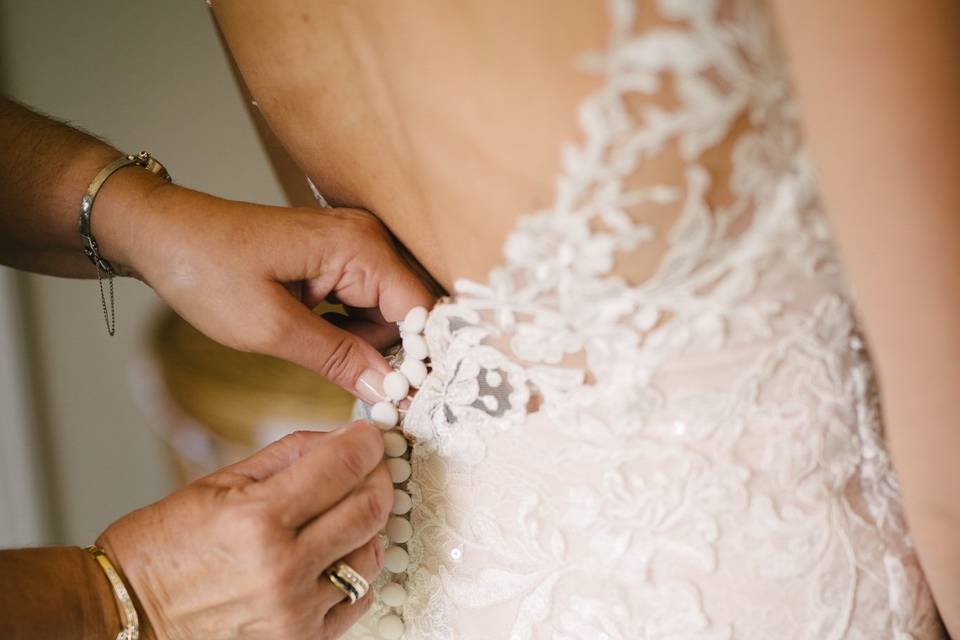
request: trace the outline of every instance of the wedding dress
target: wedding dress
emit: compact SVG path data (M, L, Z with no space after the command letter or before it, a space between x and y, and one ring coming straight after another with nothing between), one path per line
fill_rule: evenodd
M874 371L825 217L799 128L797 107L769 12L762 0L662 0L642 4L613 0L608 51L584 54L578 62L603 77L603 86L580 105L583 140L562 150L563 167L550 208L521 217L503 246L504 262L482 283L463 281L431 311L425 330L433 369L411 403L403 425L412 445L410 565L403 577L408 599L401 608L408 640L672 640L886 638L942 638L936 611L913 550L883 435ZM630 255L646 246L662 248L653 274L631 274ZM386 606L379 600L345 638L377 638L376 623ZM638 12L654 13L653 25L637 28Z

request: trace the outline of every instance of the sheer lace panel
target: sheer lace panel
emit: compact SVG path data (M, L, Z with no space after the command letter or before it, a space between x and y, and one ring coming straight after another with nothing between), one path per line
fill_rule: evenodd
M519 363L561 366L570 372L551 371L575 384L594 381L594 373L582 337L599 329L619 331L629 340L665 339L672 319L697 313L703 326L724 324L738 296L747 296L758 275L760 253L775 260L784 245L770 241L770 232L790 233L790 225L815 224L815 239L825 240L826 230L819 219L805 220L796 214L773 221L780 229L766 228L755 212L773 207L778 196L791 208L815 197L800 150L795 110L768 18L756 3L668 2L639 13L631 2L613 2L610 51L582 55L578 65L607 79L601 91L585 100L578 113L586 143L563 148L564 172L558 179L556 202L551 208L522 218L504 246L506 264L493 272L487 285L462 280L456 284L457 300L497 328L482 340ZM744 312L758 325L779 307L775 298ZM806 252L810 235L796 238L796 253ZM535 407L541 394L535 384L530 390Z
M604 77L603 89L585 99L579 111L583 142L565 147L553 206L520 218L504 244L504 261L484 283L463 280L429 315L426 332L433 369L407 411L404 427L413 444L411 565L405 574L407 640L537 640L935 638L942 632L903 520L897 484L884 446L873 371L808 165L786 68L765 3L758 0L612 0L609 50L584 54L576 63ZM377 600L372 614L346 637L374 637L375 617L387 607Z

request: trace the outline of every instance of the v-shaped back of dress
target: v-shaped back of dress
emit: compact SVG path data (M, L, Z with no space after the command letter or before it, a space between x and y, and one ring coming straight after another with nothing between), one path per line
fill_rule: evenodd
M464 281L430 313L426 331L433 368L407 413L404 429L415 442L412 452L410 565L404 577L406 640L535 640L940 638L937 615L910 542L883 437L874 374L805 156L793 94L766 5L758 0L660 0L640 9L630 0L612 0L610 49L580 59L606 79L601 90L584 101L579 112L585 141L562 150L564 162L552 207L521 217L504 245L504 263L483 283ZM347 638L376 637L376 619L386 607L380 600ZM636 29L637 11L656 12L656 24Z

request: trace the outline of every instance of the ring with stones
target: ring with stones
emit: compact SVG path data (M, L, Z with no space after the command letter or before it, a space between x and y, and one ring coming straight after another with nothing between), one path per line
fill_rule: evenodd
M339 561L329 568L325 572L330 581L341 591L345 594L352 604L363 597L369 589L369 583L355 570L345 562Z

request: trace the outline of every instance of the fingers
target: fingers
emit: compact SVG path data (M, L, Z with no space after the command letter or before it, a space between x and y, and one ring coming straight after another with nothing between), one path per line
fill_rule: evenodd
M319 217L315 211L311 216L312 223L319 225L312 237L321 244L306 245L309 255L322 257L323 270L300 270L295 279L305 279L304 300L308 305L331 297L348 306L379 309L388 322L396 322L403 318L407 311L416 306L432 307L435 300L428 287L401 254L408 253L392 236L387 228L369 211L343 208L323 211ZM430 280L429 275L423 270L423 276Z
M396 325L357 317L353 317L334 312L327 312L321 317L337 327L354 335L380 351L398 342L399 338L399 331Z
M428 309L432 308L436 299L423 282L398 259L396 268L392 269L389 274L381 278L379 283L378 302L379 309L384 319L389 322L397 322L403 319L408 311L417 306L422 306Z
M335 326L315 314L292 297L280 286L270 288L268 304L273 306L272 313L277 320L266 344L259 344L255 350L294 362L323 376L354 395L360 395L356 384L365 371L373 370L385 374L392 370L375 347L356 335Z
M359 318L383 324L390 324L383 316L381 311L377 308L369 308L348 306L344 306L347 315L352 318Z
M360 420L334 432L323 441L323 446L314 447L293 463L271 476L256 489L267 493L279 512L281 525L290 529L297 529L333 507L349 493L364 483L383 458L384 447L382 433L373 425ZM341 549L341 555L351 549ZM355 539L366 540L371 536Z
M293 282L289 282L283 283L284 288L296 299L308 304L304 294L305 286L303 281L295 281Z
M368 213L343 209L337 214L317 216L290 215L289 220L302 242L280 243L286 250L272 257L263 287L255 292L259 302L252 315L254 322L245 324L239 340L247 350L264 353L299 364L327 378L345 390L370 402L377 402L376 393L365 392L366 385L356 386L364 372L390 373L390 367L378 351L397 338L396 328L388 326L400 320L415 306L433 307L434 296L396 253L382 225ZM313 314L309 307L331 295L335 296L346 306L366 309L366 314L349 314L374 323L347 321L341 328ZM298 290L286 290L281 282L303 282ZM376 326L381 317L385 327Z
M324 629L327 637L334 638L340 637L368 611L373 601L373 594L371 589L363 598L352 604L347 601L340 602L329 610L324 621Z
M352 551L341 559L345 562L371 584L382 569L384 552L383 544L377 535L360 547ZM319 584L321 607L322 611L327 611L342 602L349 605L349 601L346 595L331 582L327 576L323 573Z
M323 303L327 303L333 305L337 305L341 303L334 292L329 288L336 282L329 282L313 279L302 280L302 294L301 299L303 303L312 309Z
M317 561L321 570L358 547L358 541L366 541L373 537L386 523L393 505L393 486L385 463L380 463L361 485L333 507L298 532L297 540L302 556Z
M222 469L216 473L231 473L240 475L251 481L262 481L288 467L308 452L321 445L331 434L327 432L323 432L302 430L291 433L276 441L249 457Z

